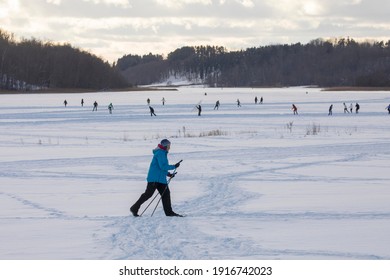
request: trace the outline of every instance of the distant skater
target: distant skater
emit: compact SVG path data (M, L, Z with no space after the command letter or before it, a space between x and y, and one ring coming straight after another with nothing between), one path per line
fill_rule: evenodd
M218 110L220 105L220 101L219 100L217 101L216 102L214 109L214 110L217 109Z
M346 102L343 103L344 107L344 113L350 113L348 109L346 104L344 103Z
M162 105L165 105L165 98L163 97L161 101L162 101Z
M255 104L259 103L258 102L258 99L256 95L255 100Z
M356 102L355 109L356 114L357 114L360 108L360 105L357 103Z
M294 115L298 115L298 111L296 105L294 104L292 104L292 108Z
M150 99L148 97L147 101L148 107L150 104Z
M350 113L353 113L353 104L351 102L350 107Z
M329 108L329 112L328 115L332 115L333 104L331 104Z
M66 107L68 103L67 100L64 100L64 106Z
M98 105L97 101L96 101L92 104L94 105L93 110L93 111L97 111Z
M83 108L84 103L84 99L81 99L81 105Z
M200 104L195 107L198 109L198 116L201 116L202 108Z
M113 108L114 108L112 103L110 103L108 107L109 113L109 114L113 114L112 113Z
M237 107L241 107L241 103L239 99L237 99Z
M390 114L390 104L385 108L388 110L388 114Z
M260 104L263 104L263 97L261 97L260 100Z
M156 116L155 111L154 113L154 108L150 106L149 107L151 116L154 116L152 115Z

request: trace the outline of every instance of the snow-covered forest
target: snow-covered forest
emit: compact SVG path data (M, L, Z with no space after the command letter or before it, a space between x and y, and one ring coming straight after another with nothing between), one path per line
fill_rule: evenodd
M372 41L358 42L351 38L342 38L331 40L327 40L319 38L305 44L298 42L294 44L279 44L263 46L255 46L242 50L231 51L222 46L184 46L169 53L165 59L161 54L135 55L126 55L117 60L117 66L130 83L135 85L156 83L166 80L172 75L178 77L182 76L195 83L202 83L212 87L249 87L264 86L271 87L313 85L318 85L322 87L345 86L386 87L390 86L389 72L390 68L390 41Z

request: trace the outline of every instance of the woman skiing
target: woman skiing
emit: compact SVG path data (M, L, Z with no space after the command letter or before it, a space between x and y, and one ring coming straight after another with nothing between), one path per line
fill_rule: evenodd
M164 210L166 216L183 216L176 213L172 210L170 192L168 185L167 177L173 178L175 175L175 173L170 173L167 171L177 169L180 165L180 161L174 165L169 164L167 156L170 149L171 144L168 139L163 139L153 151L153 157L149 169L147 177L147 186L145 191L136 202L133 206L130 207L130 211L135 217L139 216L138 211L142 204L148 200L154 193L156 188L160 194Z

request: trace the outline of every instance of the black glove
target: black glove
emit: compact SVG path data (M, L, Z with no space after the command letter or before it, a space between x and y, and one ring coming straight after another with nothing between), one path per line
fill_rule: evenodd
M177 173L175 172L173 173L169 173L166 175L170 178L174 178Z
M180 166L180 162L179 162L174 165L176 169L177 168Z

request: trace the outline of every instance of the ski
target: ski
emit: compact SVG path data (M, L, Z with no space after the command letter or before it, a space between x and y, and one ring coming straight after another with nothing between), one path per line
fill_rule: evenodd
M141 217L141 215L138 215L138 213L132 211L131 208L129 209L131 214L135 217ZM186 217L186 215L178 214L174 214L176 215L167 216L170 217Z

